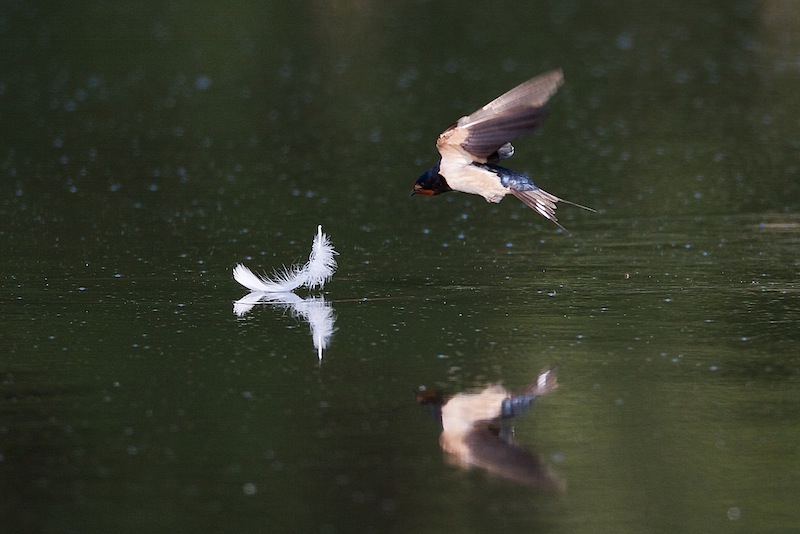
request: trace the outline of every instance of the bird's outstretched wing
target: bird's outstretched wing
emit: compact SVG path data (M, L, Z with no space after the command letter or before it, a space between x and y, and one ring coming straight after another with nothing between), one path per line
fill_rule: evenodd
M519 85L503 94L470 115L466 119L466 124L474 123L486 118L502 114L514 109L530 107L536 108L544 106L552 96L564 82L562 69L556 69L537 76Z
M513 148L509 142L536 129L546 119L546 103L564 82L562 70L557 69L531 79L503 94L470 115L463 117L439 136L437 147L443 157L457 152L468 155L475 161L485 163L492 160L505 158L513 154Z

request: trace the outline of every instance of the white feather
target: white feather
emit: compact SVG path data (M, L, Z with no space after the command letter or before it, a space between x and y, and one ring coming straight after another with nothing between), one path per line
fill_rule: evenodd
M337 254L332 245L329 238L323 231L321 225L319 225L317 234L312 245L312 249L308 263L302 268L305 278L304 283L309 289L322 288L327 281L331 278L335 271L337 264L334 256Z
M275 271L272 277L258 276L241 264L237 264L233 271L233 276L236 281L252 291L276 293L290 292L302 286L312 290L323 286L333 275L337 265L334 257L337 253L333 247L328 236L323 231L319 224L317 234L314 239L308 262L304 265L293 265L289 267L284 266L282 271Z
M248 268L242 264L237 264L233 271L233 276L236 281L252 291L267 292L289 292L301 286L302 280L296 267L290 268L284 267L283 273L275 272L272 278L256 275Z

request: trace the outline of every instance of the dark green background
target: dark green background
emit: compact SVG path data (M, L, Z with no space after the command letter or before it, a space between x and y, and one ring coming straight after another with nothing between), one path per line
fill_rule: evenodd
M85 2L81 3L7 2L0 12L0 380L0 521L7 532L785 532L800 524L799 258L800 226L800 9L792 1L640 2L380 2L319 0L306 2ZM552 101L551 118L541 132L520 141L510 165L558 196L598 208L598 215L562 205L558 212L568 236L511 198L496 206L464 194L408 199L415 177L436 161L435 138L446 126L529 77L562 66L567 83ZM413 400L420 384L455 392L497 381L519 388L549 365L558 365L561 386L516 423L517 442L541 456L568 485L564 496L537 492L448 464L439 447L437 426ZM323 292L336 311L338 330L320 366L305 324L283 309L261 305L239 320L230 305L246 292L230 276L237 261L263 272L306 257L317 224L322 224L339 252L339 270Z

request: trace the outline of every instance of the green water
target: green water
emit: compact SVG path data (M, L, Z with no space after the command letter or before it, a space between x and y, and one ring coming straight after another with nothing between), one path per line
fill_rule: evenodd
M800 117L798 11L792 2L577 3L391 2L338 2L85 4L77 7L13 1L0 13L0 275L0 523L2 532L497 532L791 532L800 524L799 377ZM567 76L541 132L519 141L509 167L529 173L548 192L598 209L597 215L564 205L557 211L567 235L511 198L495 206L467 194L408 198L413 181L436 160L435 138L448 124L527 78L560 65ZM437 422L413 400L420 385L454 393L498 382L519 389L549 366L557 366L560 386L514 422L516 443L540 457L567 486L563 493L530 490L488 473L455 467L439 447ZM232 304L247 293L230 275L240 261L261 273L305 258L318 224L322 224L339 253L337 273L321 294L334 310L336 331L320 363L306 321L282 306L259 305L237 318Z

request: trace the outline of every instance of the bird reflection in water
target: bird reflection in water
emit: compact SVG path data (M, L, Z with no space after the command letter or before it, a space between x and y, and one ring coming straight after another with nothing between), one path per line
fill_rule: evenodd
M508 424L509 419L526 411L536 398L558 387L555 372L551 369L541 374L535 382L513 394L500 385L492 385L476 393L461 393L449 398L443 398L439 393L429 390L419 390L416 395L417 402L432 410L433 414L440 417L442 429L440 444L451 462L463 468L478 467L493 475L521 484L543 490L561 492L566 489L566 484L535 454L515 444L513 438L513 429Z
M291 292L273 293L258 291L253 291L235 302L232 310L238 317L242 317L258 304L271 304L280 306L290 311L292 315L308 323L313 343L321 363L323 356L323 352L328 346L335 330L335 315L332 305L321 296L311 296L303 298Z

